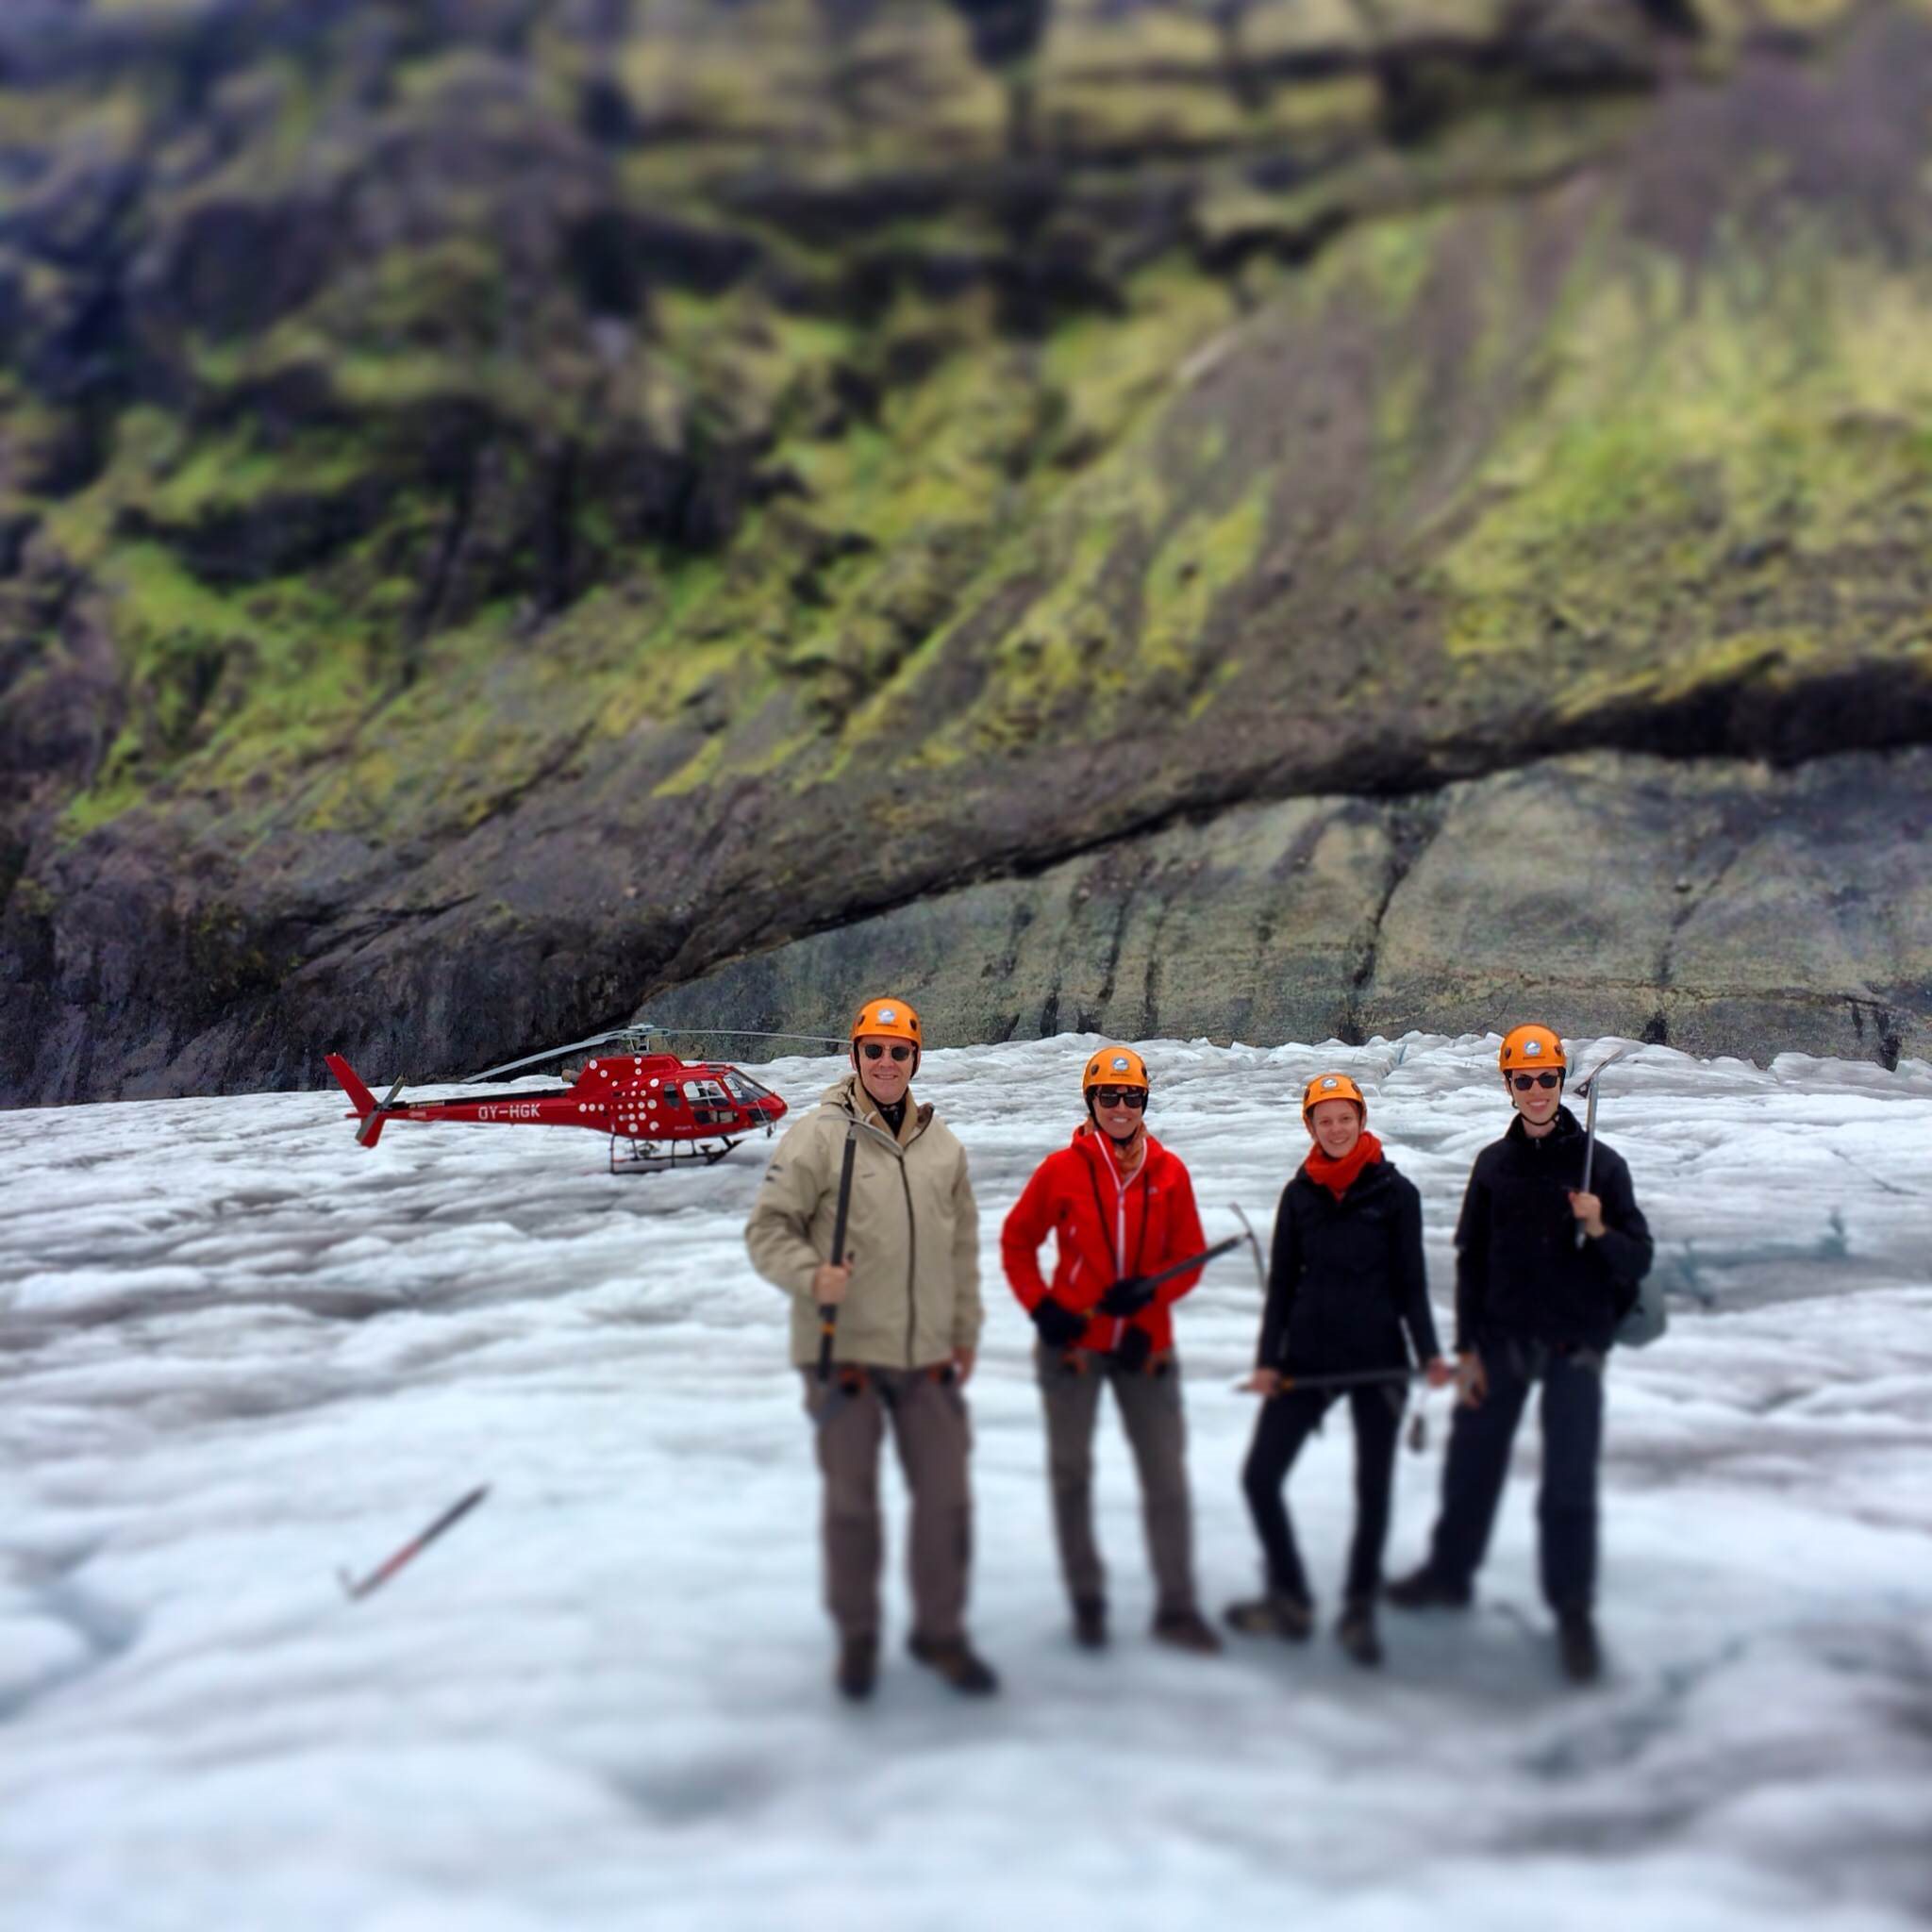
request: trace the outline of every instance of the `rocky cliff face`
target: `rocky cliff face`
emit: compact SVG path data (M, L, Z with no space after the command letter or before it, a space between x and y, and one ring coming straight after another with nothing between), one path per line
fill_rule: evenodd
M11 14L0 33L0 1090L14 1101L312 1081L325 1046L420 1074L651 1013L817 1026L887 966L955 1038L1080 1024L1248 1036L1488 1023L1520 1008L1720 1050L1932 1051L1932 864L1924 858L1932 487L1932 12L1920 6L1561 4L1087 6L993 9L926 4L250 4Z
M1241 807L1100 849L1029 876L979 883L726 965L652 1000L647 1017L665 1026L772 1028L845 1013L883 984L916 1003L933 1039L949 1042L1093 1031L1128 1039L1171 1036L1264 1041L1494 1030L1500 1017L1533 1009L1569 1034L1614 1033L1715 1053L1788 1050L1898 1061L1905 1041L1922 1046L1931 924L1917 839L1932 780L1932 758L1921 752L1820 758L1785 774L1728 762L1585 753L1393 800L1326 796ZM741 1053L754 1042L719 1037L718 1050Z

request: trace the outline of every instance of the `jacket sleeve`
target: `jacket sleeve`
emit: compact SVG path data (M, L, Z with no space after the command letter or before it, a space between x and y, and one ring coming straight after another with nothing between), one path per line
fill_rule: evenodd
M1279 1369L1282 1362L1302 1261L1300 1233L1292 1205L1291 1181L1280 1199L1274 1226L1268 1288L1257 1357L1257 1367Z
M1201 1252L1207 1245L1190 1177L1184 1168L1180 1168L1171 1193L1166 1243L1168 1250L1158 1265L1163 1266ZM1201 1280L1202 1270L1196 1268L1159 1285L1155 1291L1156 1306L1171 1306L1191 1291Z
M824 1139L810 1115L787 1131L769 1163L746 1225L745 1240L753 1265L760 1275L795 1299L810 1304L815 1269L827 1257L820 1254L809 1237L810 1224L828 1184L817 1159Z
M1427 1291L1426 1267L1424 1249L1421 1196L1411 1184L1403 1189L1395 1231L1395 1283L1397 1307L1407 1330L1417 1366L1425 1364L1440 1353Z
M1010 1290L1029 1315L1051 1291L1039 1264L1039 1249L1055 1224L1049 1171L1051 1157L1034 1174L1002 1225L1001 1260Z
M963 1349L975 1350L985 1317L980 1287L978 1219L966 1154L959 1149L953 1202L954 1222L952 1257L954 1291L953 1346Z
M1600 1179L1598 1183L1606 1232L1594 1242L1620 1291L1620 1316L1632 1304L1636 1288L1650 1271L1654 1256L1654 1242L1645 1219L1636 1202L1628 1166L1620 1157L1605 1159L1611 1150L1598 1147Z
M1471 1172L1455 1236L1457 1252L1456 1349L1459 1355L1474 1348L1482 1324L1487 1297L1489 1247L1491 1229L1491 1202L1479 1161Z

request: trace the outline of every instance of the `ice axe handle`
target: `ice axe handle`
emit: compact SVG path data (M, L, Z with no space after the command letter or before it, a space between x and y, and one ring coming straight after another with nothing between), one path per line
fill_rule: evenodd
M1586 1148L1583 1168L1581 1191L1587 1193L1591 1191L1593 1173L1597 1091L1594 1074L1590 1083L1587 1104ZM1583 1248L1587 1236L1584 1224L1579 1219L1574 1224L1574 1247L1579 1250Z
M347 1572L339 1570L338 1576L345 1594L352 1600L360 1600L380 1587L424 1549L451 1527L487 1496L490 1487L486 1484L473 1490L447 1509L420 1534L403 1546L376 1569L359 1582L353 1580Z
M830 1264L837 1269L843 1263L857 1142L856 1128L848 1126L841 1162ZM835 1304L822 1304L818 1306L821 1338L816 1377L822 1385L829 1381L832 1367L834 1340L838 1309Z
M1237 1235L1226 1239L1195 1255L1174 1263L1152 1274L1141 1277L1146 1288L1156 1288L1181 1274L1202 1267L1241 1245L1247 1237Z
M1597 1064L1586 1077L1577 1090L1587 1100L1586 1124L1586 1147L1581 1192L1590 1192L1592 1185L1596 1110L1600 1078L1607 1069L1631 1050L1627 1044L1618 1047ZM1574 1242L1579 1251L1588 1238L1582 1223L1577 1222Z

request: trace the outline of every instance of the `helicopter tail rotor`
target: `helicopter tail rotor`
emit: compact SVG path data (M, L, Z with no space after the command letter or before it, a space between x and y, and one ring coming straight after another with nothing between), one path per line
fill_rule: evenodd
M325 1061L352 1102L358 1124L356 1136L358 1144L373 1148L376 1143L389 1110L405 1082L398 1077L384 1101L378 1103L368 1087L341 1055L327 1054Z

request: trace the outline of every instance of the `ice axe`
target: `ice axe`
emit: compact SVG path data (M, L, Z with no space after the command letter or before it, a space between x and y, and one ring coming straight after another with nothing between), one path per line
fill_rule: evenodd
M1152 1299L1152 1290L1182 1274L1204 1267L1209 1262L1230 1252L1252 1236L1237 1235L1229 1237L1201 1252L1170 1264L1154 1274L1138 1277L1141 1287L1148 1291L1146 1299L1137 1305L1136 1312ZM1069 1347L1061 1356L1063 1365L1076 1373L1086 1372L1082 1353L1078 1347ZM1104 1313L1104 1295L1101 1302L1093 1306Z
M1244 1237L1238 1235L1229 1237L1199 1253L1173 1263L1153 1274L1139 1277L1142 1287L1152 1290L1184 1274L1203 1267L1241 1244Z
M1246 1215L1238 1204L1229 1203L1229 1208L1241 1225L1242 1235L1251 1252L1259 1289L1265 1301L1267 1291L1267 1271L1257 1239Z
M346 1570L339 1570L338 1577L345 1595L352 1601L361 1600L378 1588L485 1498L490 1491L487 1484L474 1489L447 1509L416 1537L403 1546L359 1582L354 1581Z
M1276 1395L1298 1391L1332 1391L1390 1384L1402 1384L1425 1376L1425 1370L1412 1367L1405 1367L1310 1375L1280 1374Z
M848 1117L838 1191L830 1263L835 1268L843 1265L858 1135L860 1126L856 1117ZM822 1387L831 1380L838 1305L822 1302L817 1308L821 1336L816 1379ZM813 1417L814 1427L822 1429L842 1407L844 1391L835 1391L823 1402Z
M842 1156L836 1208L830 1265L836 1269L843 1264L857 1143L858 1121L849 1117ZM830 1379L838 1307L828 1303L818 1305L821 1338L816 1377L822 1385Z
M1574 1091L1586 1099L1586 1146L1580 1192L1591 1192L1592 1181L1597 1098L1596 1083L1605 1070L1631 1049L1626 1045L1618 1047L1595 1066ZM1580 1220L1575 1225L1574 1245L1581 1250L1588 1236Z
M1289 1389L1333 1388L1337 1389L1414 1379L1425 1374L1425 1371L1410 1369L1318 1377L1283 1377L1276 1392L1284 1392ZM1267 1274L1258 1241L1243 1210L1236 1204L1228 1205L1241 1223L1255 1263L1257 1281L1265 1302L1267 1291ZM1420 1454L1426 1441L1423 1412L1419 1407L1409 1429L1409 1447ZM1246 1392L1246 1383L1232 1385L1237 1392Z
M1391 1387L1426 1379L1427 1370L1419 1366L1309 1375L1280 1374L1274 1391L1268 1400L1295 1391L1342 1391L1380 1386ZM1408 1449L1420 1455L1426 1448L1427 1435L1424 1406L1419 1405L1410 1422L1407 1437ZM1245 1381L1230 1385L1237 1393L1251 1392ZM1424 1387L1424 1404L1429 1391Z

